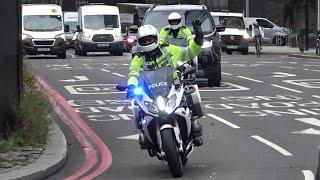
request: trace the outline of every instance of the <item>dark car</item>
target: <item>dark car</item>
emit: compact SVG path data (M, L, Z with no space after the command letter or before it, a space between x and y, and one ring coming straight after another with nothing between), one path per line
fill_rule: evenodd
M206 6L202 5L159 5L151 8L147 11L143 21L142 25L150 24L157 28L159 32L163 27L168 26L168 15L172 12L177 12L181 14L182 18L182 22L183 26L187 26L193 32L192 22L195 18L199 18L201 15L202 23L202 29L205 35L204 43L202 47L202 52L194 59L193 64L197 69L196 73L197 79L202 78L208 79L208 86L220 86L221 80L221 56L220 41L219 36L216 29L223 30L223 28L216 28L212 18L209 11Z

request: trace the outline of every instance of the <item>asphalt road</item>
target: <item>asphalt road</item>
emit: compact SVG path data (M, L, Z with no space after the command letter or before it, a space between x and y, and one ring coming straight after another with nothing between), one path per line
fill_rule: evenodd
M290 58L286 56L263 55L259 59L254 55L243 56L237 53L231 56L223 55L222 59L223 85L218 88L200 88L206 116L201 119L204 129L204 145L194 150L184 171L184 179L251 180L312 180L315 173L319 154L318 149L320 142L320 60ZM128 102L124 100L124 94L117 92L114 88L115 84L125 81L130 61L131 54L126 54L122 57L116 57L92 54L87 57L74 56L72 51L68 51L68 58L64 60L45 57L32 58L28 59L33 70L62 95L110 150L112 155L112 166L94 179L170 179L171 175L165 163L159 161L155 158L149 158L147 152L140 150L135 134L134 124L131 120L131 113ZM47 179L60 179L71 175L79 170L84 162L84 153L86 147L81 146L68 127L63 122L59 123L67 137L69 147L68 160L64 168ZM82 178L98 169L102 155L96 143L87 136L98 157L96 164Z

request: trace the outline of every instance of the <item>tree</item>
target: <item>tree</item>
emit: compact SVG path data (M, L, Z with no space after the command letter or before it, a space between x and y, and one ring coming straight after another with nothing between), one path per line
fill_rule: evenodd
M292 29L296 28L295 27L295 11L300 8L304 6L306 2L306 0L284 0L283 3L284 21L285 24L289 19L289 27ZM317 3L317 0L309 0L310 5L312 5L309 7L315 8Z

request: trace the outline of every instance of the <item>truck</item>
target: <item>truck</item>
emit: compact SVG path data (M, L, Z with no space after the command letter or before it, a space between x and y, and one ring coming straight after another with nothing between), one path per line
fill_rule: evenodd
M59 58L66 59L66 42L65 31L69 31L68 27L64 27L62 10L60 6L51 4L26 4L22 6L22 43L23 53L27 55L36 55L40 54L51 55L55 55Z

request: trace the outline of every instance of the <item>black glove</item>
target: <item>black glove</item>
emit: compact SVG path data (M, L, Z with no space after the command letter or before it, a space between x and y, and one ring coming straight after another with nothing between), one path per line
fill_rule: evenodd
M135 85L129 85L127 90L126 99L130 99L134 97L134 93Z
M204 36L201 26L201 22L198 20L196 20L192 22L193 27L195 35L194 41L196 41L194 42L200 46L202 46L203 42L203 38Z

